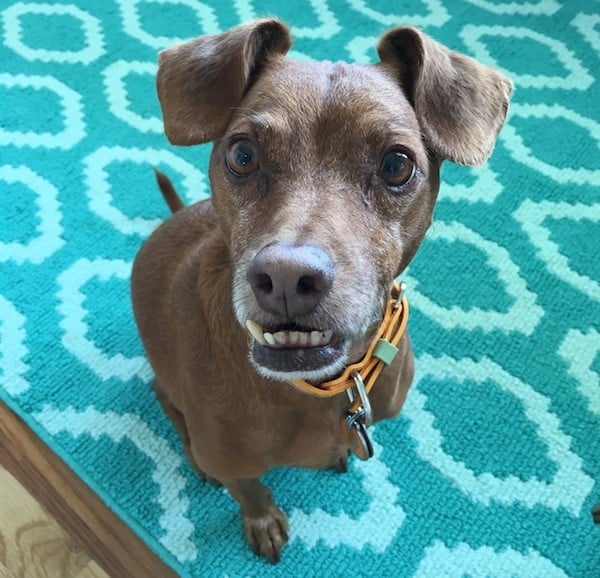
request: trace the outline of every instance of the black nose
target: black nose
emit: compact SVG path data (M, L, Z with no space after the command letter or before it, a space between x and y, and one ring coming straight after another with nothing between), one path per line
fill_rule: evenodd
M288 318L308 314L314 310L331 288L335 275L334 265L328 253L321 248L311 245L295 245L285 242L276 242L263 247L254 258L247 272L247 279L260 306L266 310Z

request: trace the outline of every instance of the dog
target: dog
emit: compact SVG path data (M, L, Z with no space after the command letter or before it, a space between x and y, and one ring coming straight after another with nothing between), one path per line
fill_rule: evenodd
M413 378L414 362L406 321L408 302L394 282L410 262L431 223L440 182L440 166L444 160L467 165L482 164L490 154L507 113L513 83L499 72L444 47L415 28L401 27L389 31L378 41L378 64L291 61L284 56L292 44L287 27L276 19L262 19L161 51L156 83L167 137L171 144L185 146L214 141L209 168L212 198L184 208L166 175L158 174L160 187L174 212L149 238L135 258L132 274L132 302L138 330L156 378L153 388L180 435L190 461L205 479L223 485L240 506L245 535L253 551L276 563L288 538L288 520L259 478L275 466L345 469L350 449L365 459L373 453L367 429L370 423L399 413Z

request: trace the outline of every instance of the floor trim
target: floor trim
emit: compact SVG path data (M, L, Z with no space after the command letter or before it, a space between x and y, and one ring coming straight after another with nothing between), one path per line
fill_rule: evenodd
M21 419L0 401L0 462L63 527L70 534L77 539L95 561L111 576L118 578L176 578L176 573L161 560L122 520L113 513L91 489L57 456L43 443Z

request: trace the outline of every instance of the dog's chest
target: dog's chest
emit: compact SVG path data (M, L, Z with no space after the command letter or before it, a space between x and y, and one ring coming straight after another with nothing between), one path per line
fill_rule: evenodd
M238 442L234 451L246 453L258 462L263 462L267 469L280 466L315 468L323 468L335 464L341 456L347 453L348 441L342 426L345 399L324 400L307 398L306 394L297 394L294 390L288 399L268 399L257 405L244 407L236 419ZM229 437L231 430L227 428L222 432L228 439L229 445L233 441Z
M347 439L342 428L342 411L334 405L332 409L318 413L305 414L301 411L292 412L278 424L281 434L273 430L272 446L276 451L275 456L280 465L314 468L322 468L331 465L339 459L341 455L347 453Z

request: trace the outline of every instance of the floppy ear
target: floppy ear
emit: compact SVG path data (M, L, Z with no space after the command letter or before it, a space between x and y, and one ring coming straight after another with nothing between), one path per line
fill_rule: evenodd
M508 103L513 87L512 82L494 69L485 66L466 56L450 51L416 29L406 27L392 30L382 37L377 48L381 61L392 69L415 111L422 130L431 148L443 157L460 164L475 165L483 163L492 152L496 137L506 118Z
M194 145L212 140L224 131L232 112L232 108L238 105L269 58L286 54L292 44L287 28L277 20L269 19L256 21L239 26L221 34L203 37L162 51L159 56L159 68L157 76L157 90L162 110L166 135L171 143L177 145Z

